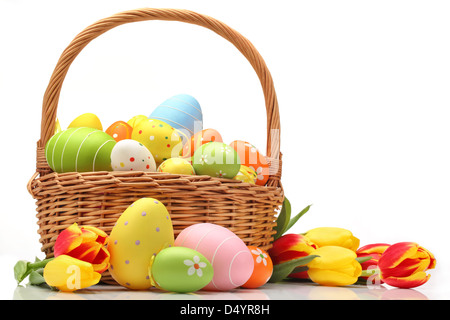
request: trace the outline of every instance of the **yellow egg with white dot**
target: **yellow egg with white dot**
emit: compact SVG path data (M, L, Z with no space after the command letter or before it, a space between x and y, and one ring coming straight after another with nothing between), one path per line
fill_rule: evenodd
M252 169L242 164L238 173L233 179L236 180L240 180L247 183L255 184L257 179L257 175L255 171Z
M176 129L175 129L165 122L155 119L148 119L142 120L133 128L132 136L131 138L143 144L152 154L157 165L159 165L164 161L170 158L180 156L182 149L182 140Z
M153 198L141 198L133 203L121 214L111 232L108 245L108 250L110 254L110 266L109 271L114 280L122 286L132 289L140 290L149 289L152 285L149 276L149 268L152 257L157 255L162 249L173 246L174 242L174 236L172 223L169 213L163 203Z
M171 158L166 160L160 164L157 170L159 172L163 172L176 174L189 175L195 175L195 173L194 169L188 160L181 158Z

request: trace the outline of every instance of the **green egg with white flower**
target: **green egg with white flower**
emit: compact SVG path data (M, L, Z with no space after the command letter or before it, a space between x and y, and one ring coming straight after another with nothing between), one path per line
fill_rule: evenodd
M197 175L208 175L213 177L233 179L239 171L241 167L241 162L238 153L233 148L226 144L221 142L210 142L203 145L195 151L192 160L193 167Z
M211 264L206 257L197 251L186 247L169 247L162 250L155 256L150 268L150 275L156 286L164 290L174 292L184 293L197 291L209 284L213 277L214 272Z

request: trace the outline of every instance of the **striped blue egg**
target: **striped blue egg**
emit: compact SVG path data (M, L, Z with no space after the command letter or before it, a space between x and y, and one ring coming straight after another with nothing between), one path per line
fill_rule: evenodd
M190 136L199 131L203 130L203 119L201 107L197 100L189 94L178 94L168 99L159 105L151 114L148 118L157 119L165 122L174 128L180 130L188 136Z

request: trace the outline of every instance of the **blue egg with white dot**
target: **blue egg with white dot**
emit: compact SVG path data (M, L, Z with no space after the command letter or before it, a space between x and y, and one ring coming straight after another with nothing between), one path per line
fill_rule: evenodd
M203 130L203 119L201 107L198 101L193 96L186 94L178 94L168 99L159 105L151 114L148 118L157 119L165 122L174 128L180 130L188 137L193 135L197 132Z

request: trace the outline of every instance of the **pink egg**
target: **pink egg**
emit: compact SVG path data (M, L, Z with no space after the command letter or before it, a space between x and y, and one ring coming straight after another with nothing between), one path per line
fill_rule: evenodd
M223 291L227 291L240 286L247 282L253 272L254 264L252 256L249 250L243 241L231 231L224 227L215 224L207 223L199 223L186 228L181 232L176 239L174 245L191 248L203 254L210 262L214 270L214 275L212 281L202 290Z

